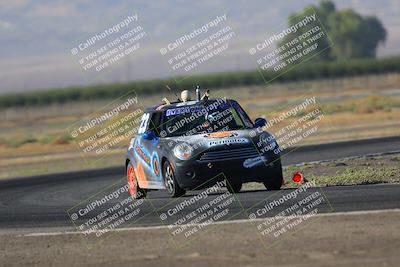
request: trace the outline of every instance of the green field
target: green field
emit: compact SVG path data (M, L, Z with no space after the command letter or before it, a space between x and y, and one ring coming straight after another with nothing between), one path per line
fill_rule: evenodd
M0 95L0 108L19 106L46 105L54 103L63 104L63 103L81 101L91 101L101 99L113 99L133 90L142 95L157 94L161 92L168 92L166 86L169 86L179 93L181 89L193 88L197 85L201 85L204 88L225 88L245 86L266 85L266 81L271 81L277 83L297 81L340 78L374 74L391 73L400 71L400 57L391 57L393 58L373 59L361 59L348 61L316 62L308 62L299 64L288 72L282 73L271 71L261 71L257 70L253 71L231 72L188 77L183 79L178 83L173 79L137 81L123 84L119 83L107 85L98 85L82 87L74 87L62 89L58 88L42 91L36 91L30 92Z

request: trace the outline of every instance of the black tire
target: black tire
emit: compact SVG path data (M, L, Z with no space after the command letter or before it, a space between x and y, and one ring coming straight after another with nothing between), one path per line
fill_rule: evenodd
M186 192L185 190L180 187L176 180L173 169L169 161L167 160L166 160L163 165L163 175L164 183L166 187L168 194L172 197L178 197L183 196Z
M139 186L134 169L133 164L130 162L129 162L126 169L127 175L127 179L129 190L130 195L135 199L140 199L146 197L146 190L139 187ZM133 178L132 175L132 173L133 174Z
M238 182L227 182L227 188L228 192L233 193L239 193L241 191L242 187L242 183Z
M265 180L263 183L267 190L280 190L283 183L283 177L281 163L279 162L275 167L273 171L270 174Z

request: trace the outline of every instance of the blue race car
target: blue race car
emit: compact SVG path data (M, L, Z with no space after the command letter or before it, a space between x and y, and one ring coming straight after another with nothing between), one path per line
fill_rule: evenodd
M184 195L187 190L198 189L211 186L220 180L225 180L228 191L236 193L240 191L244 182L262 182L268 190L280 190L283 180L279 148L274 136L263 130L266 124L266 119L258 118L253 122L236 100L221 98L210 99L207 92L206 97L196 99L158 105L145 110L136 134L131 138L126 158L126 170L130 194L135 198L145 197L148 190L161 189L166 189L171 197L178 197Z

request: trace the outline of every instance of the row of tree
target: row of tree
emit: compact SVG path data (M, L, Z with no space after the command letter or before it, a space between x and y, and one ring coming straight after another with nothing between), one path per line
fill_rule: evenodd
M178 93L180 90L193 88L197 85L201 85L202 88L224 88L236 86L261 85L265 85L265 81L274 80L272 81L286 82L300 80L306 80L326 78L332 78L384 73L395 72L400 72L400 56L395 58L375 59L367 59L349 60L326 62L318 62L311 64L303 64L284 74L277 77L277 73L273 71L267 71L261 72L257 71L235 72L221 73L209 75L193 76L185 79L177 85L173 79L137 81L123 84L102 85L83 87L76 87L61 89L53 89L49 90L5 95L0 95L0 108L16 106L21 106L44 105L52 103L62 103L76 101L84 101L98 99L114 99L134 90L140 95L161 93L165 95L169 92L166 86L168 85Z

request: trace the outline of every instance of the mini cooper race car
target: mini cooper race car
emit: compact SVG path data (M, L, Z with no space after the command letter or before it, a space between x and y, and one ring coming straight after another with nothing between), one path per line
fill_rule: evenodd
M144 111L136 134L131 138L126 157L126 167L129 192L135 198L145 197L148 190L161 189L166 189L171 197L183 196L187 190L209 187L224 179L229 192L240 192L243 183L250 182L262 182L268 190L279 190L283 182L279 147L274 137L263 129L267 122L264 118L258 118L253 122L239 104L235 100L223 98L208 99L209 91L201 98L197 91L197 100L191 101L187 91L181 94L185 100L171 103L166 98L164 104L151 107Z

